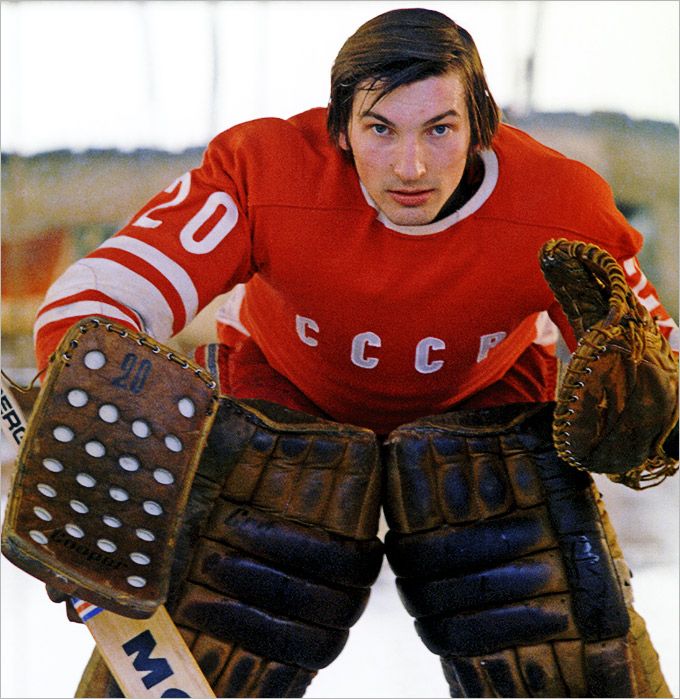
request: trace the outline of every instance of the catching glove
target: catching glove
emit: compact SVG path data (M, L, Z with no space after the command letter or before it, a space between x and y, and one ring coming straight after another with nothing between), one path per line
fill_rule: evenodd
M678 470L677 460L666 454L662 446L678 421L678 367L668 342L645 307L639 302L625 280L623 272L614 258L596 245L560 239L548 241L542 248L539 255L542 272L574 331L578 344L567 366L557 394L553 425L553 438L559 457L577 468L606 474L610 479L636 489L656 485Z

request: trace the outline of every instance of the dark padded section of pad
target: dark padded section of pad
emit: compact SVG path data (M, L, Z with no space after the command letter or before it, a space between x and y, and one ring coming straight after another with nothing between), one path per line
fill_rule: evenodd
M625 635L631 625L621 587L606 539L604 530L591 488L591 479L586 473L573 469L560 460L554 452L549 452L538 459L547 496L546 502L553 526L557 533L564 563L572 594L572 601L576 622L585 640L594 641Z
M554 540L551 535L547 512L541 507L523 511L519 511L500 519L477 522L465 527L442 527L438 529L407 535L400 535L392 531L388 532L385 539L387 557L396 575L407 577L414 576L432 579L448 575L460 575L469 571L485 569L551 546Z
M530 646L524 646L495 653L473 657L448 657L441 660L445 676L450 685L452 697L553 697L586 696L579 688L577 682L566 684L562 675L568 666L561 667L556 653L564 654L562 650L556 651L558 644L545 644Z
M397 584L401 599L411 616L421 617L461 611L486 606L498 606L544 594L567 591L567 585L557 552L549 551L517 559L500 566L453 577L428 581L421 578L398 577Z
M557 457L551 440L552 404L541 406L507 406L502 410L469 411L425 418L393 432L388 439L385 509L390 529L385 540L387 557L397 576L398 591L408 612L416 618L416 631L430 651L440 655L452 696L636 696L632 657L624 648L630 620L590 475L567 465Z
M218 639L223 638L261 657L314 670L324 667L335 659L346 643L348 631L330 628L301 622L281 616L272 615L261 610L197 585L188 584L184 595L175 613L175 620L179 623L204 632Z
M458 615L429 617L416 620L416 630L429 650L441 656L448 654L474 656L521 644L531 644L551 639L574 638L576 633L567 595L554 595L534 599L527 602Z
M516 506L528 507L543 501L544 496L534 461L534 451L552 448L539 429L522 430L522 425L530 421L541 423L550 414L545 405L520 405L476 411L459 411L427 417L403 426L391 433L387 441L388 451L386 481L385 514L391 530L406 533L434 528L445 524L456 525L501 515Z
M365 608L369 595L369 588L337 587L297 576L216 542L202 540L195 557L190 579L246 603L279 615L341 629L347 629L356 622Z
M369 587L376 579L381 567L383 547L381 540L356 541L334 535L319 528L310 527L268 516L248 508L221 501L215 509L208 527L211 537L228 545L262 559L276 564L287 570L306 574L313 578L340 585Z
M262 657L229 643L220 642L206 634L193 635L186 639L201 669L218 697L302 697L317 671L302 668L297 665L282 663Z
M217 416L199 465L199 474L222 485L224 497L230 501L250 505L282 518L315 526L353 539L370 539L376 535L380 510L381 470L376 436L368 430L321 419L260 401L247 402L221 397ZM295 417L291 423L278 422L273 418Z
M172 617L193 637L192 649L214 688L224 696L301 696L317 670L329 664L342 651L350 628L361 616L382 563L383 545L376 533L380 508L381 472L377 441L372 432L323 420L264 402L239 401L223 396L198 471L178 549L176 564L179 579L185 579L172 596Z
M632 672L632 660L630 646L625 638L613 639L602 643L585 645L586 661L586 679L592 696L601 697L628 697L643 696L636 691L635 681Z

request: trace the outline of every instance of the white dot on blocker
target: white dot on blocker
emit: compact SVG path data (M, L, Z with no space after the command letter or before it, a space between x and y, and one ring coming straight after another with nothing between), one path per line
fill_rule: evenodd
M144 541L151 542L155 540L155 536L150 530L142 528L138 528L135 533L138 538Z
M150 562L150 557L140 552L131 552L130 555L130 559L134 562L139 565L148 565Z
M111 515L103 515L102 520L106 525L112 528L121 528L122 524L121 520Z
M151 434L151 430L149 426L145 421L141 420L135 420L132 424L132 431L137 437L142 438L146 438Z
M140 462L136 457L128 455L122 455L118 460L120 467L124 470L129 472L133 472L139 470L140 466Z
M112 553L116 551L117 547L112 541L105 539L99 539L97 542L97 546L102 550L108 553Z
M55 459L51 458L45 458L42 463L45 468L50 471L54 473L60 472L64 470L63 464L59 461Z
M71 500L69 504L72 509L76 512L80 514L85 514L89 512L89 508L86 504L81 501L77 500Z
M69 535L75 538L84 538L85 534L84 530L80 527L71 523L65 524L65 529Z
M129 500L129 495L124 489L117 487L112 487L109 489L109 493L112 499L121 502Z
M76 481L81 485L85 487L91 488L95 486L97 481L94 477L89 474L85 473L79 473L76 477Z
M166 469L162 468L156 468L153 473L154 479L159 483L163 485L171 485L174 481L174 477L172 473Z
M151 515L156 516L163 514L163 509L161 505L154 501L148 500L143 502L143 507L144 511Z
M86 353L83 360L85 365L88 369L95 370L101 369L106 363L106 357L101 351L93 350Z
M43 483L38 483L37 486L38 491L43 495L51 498L56 497L57 493L56 489L50 485Z
M85 406L89 402L89 398L87 394L84 390L80 389L73 389L67 393L67 399L70 405L74 407L81 407Z
M178 452L182 451L183 447L181 440L176 436L172 434L168 434L164 439L164 443L169 450L174 452Z
M147 582L143 577L139 576L128 576L127 581L130 585L134 587L141 588L145 586Z
M56 426L53 431L53 435L57 441L64 443L69 442L73 440L75 435L73 431L68 427L62 425Z
M194 402L188 397L182 397L178 402L178 408L181 415L187 418L190 418L194 416L196 410Z
M94 440L86 443L85 447L85 451L91 456L95 458L100 458L104 456L106 452L105 446L99 441Z
M44 508L40 507L34 507L33 510L35 514L39 518L44 521L51 521L53 518L49 511Z
M43 533L37 530L31 530L28 535L37 543L44 545L48 543L48 537Z
M99 409L98 413L100 418L105 422L111 424L115 423L119 417L119 410L115 405L111 404L103 404Z

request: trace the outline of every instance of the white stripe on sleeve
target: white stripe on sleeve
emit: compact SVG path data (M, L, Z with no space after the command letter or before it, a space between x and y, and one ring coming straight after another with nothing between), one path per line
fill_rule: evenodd
M680 352L680 329L676 326L672 330L668 339L672 350L676 352Z
M108 239L99 248L117 248L134 255L149 263L163 275L177 292L181 299L185 310L187 325L195 316L198 309L198 292L189 274L176 262L156 248L144 242L129 236L119 235Z
M667 333L667 337L672 350L676 352L680 352L680 330L674 319L668 318L669 319L657 320L657 325L661 328L669 328L670 332Z
M57 302L61 299L90 289L101 292L131 309L139 315L144 325L144 330L160 342L164 342L172 336L174 316L171 307L156 286L142 276L115 261L103 258L84 258L70 266L48 290L43 306Z
M102 315L108 318L120 320L130 323L141 331L143 331L138 319L131 314L125 314L118 307L105 303L97 301L79 301L67 305L55 307L39 315L35 323L33 332L34 342L39 330L47 324L69 318L76 318L86 316Z
M641 304L651 313L651 311L661 305L660 301L654 294L650 294L645 297L638 297Z
M250 336L250 334L240 320L240 314L241 308L245 294L245 284L238 284L225 295L224 301L216 313L216 322L233 327L246 336Z
M640 268L636 258L629 258L623 262L623 268L626 274L629 285L637 274L641 275L638 281L632 288L632 291L643 306L650 312L662 304L656 294L652 291L648 292L644 297L641 293L649 283L647 278Z

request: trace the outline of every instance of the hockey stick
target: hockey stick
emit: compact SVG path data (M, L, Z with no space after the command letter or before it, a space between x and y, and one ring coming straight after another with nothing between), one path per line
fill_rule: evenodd
M96 642L100 654L126 697L152 698L159 697L215 697L213 692L181 635L164 607L160 606L149 619L133 619L119 615L87 602L73 598L72 603ZM16 453L28 423L3 374L0 402L3 434Z

